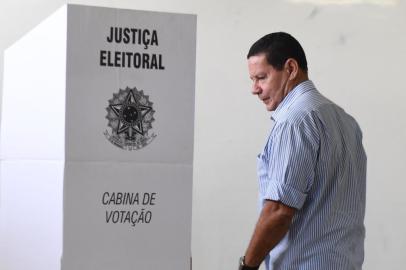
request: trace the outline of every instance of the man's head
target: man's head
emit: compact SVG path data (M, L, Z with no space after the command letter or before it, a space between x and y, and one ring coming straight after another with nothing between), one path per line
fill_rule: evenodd
M307 74L307 63L304 51L298 41L288 33L278 32L266 35L254 43L251 47L247 56L248 61L249 75L253 82L252 93L258 96L266 105L267 110L272 111L276 109L286 95L298 84L303 81L308 79Z

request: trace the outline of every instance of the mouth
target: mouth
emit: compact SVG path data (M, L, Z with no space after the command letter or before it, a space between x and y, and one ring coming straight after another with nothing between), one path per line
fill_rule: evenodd
M268 97L267 98L261 99L264 103L265 103L269 102L267 101L271 99Z

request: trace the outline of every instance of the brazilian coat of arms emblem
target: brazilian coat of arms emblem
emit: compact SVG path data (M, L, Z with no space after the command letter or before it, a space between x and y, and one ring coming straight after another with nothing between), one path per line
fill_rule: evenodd
M108 101L110 103L106 109L107 111L106 119L108 120L108 125L111 129L111 134L107 129L104 134L109 141L114 145L125 150L137 150L142 148L149 144L157 135L152 131L152 123L154 120L154 114L155 112L152 106L153 104L142 90L138 90L136 87L132 88L127 87L126 89L120 89L118 93L113 93L113 98Z

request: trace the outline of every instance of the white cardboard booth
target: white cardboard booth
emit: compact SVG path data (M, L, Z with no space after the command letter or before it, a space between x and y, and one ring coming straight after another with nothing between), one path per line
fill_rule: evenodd
M0 255L1 269L14 270L77 270L190 269L194 119L195 64L196 38L196 16L190 15L71 5L65 5L6 51L5 58L0 148L1 160L0 175Z

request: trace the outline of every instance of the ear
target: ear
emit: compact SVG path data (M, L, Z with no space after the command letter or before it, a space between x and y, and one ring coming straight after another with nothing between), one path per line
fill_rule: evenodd
M293 80L294 79L298 76L299 66L296 60L292 58L290 58L286 60L285 65L285 69L289 76L289 80Z

